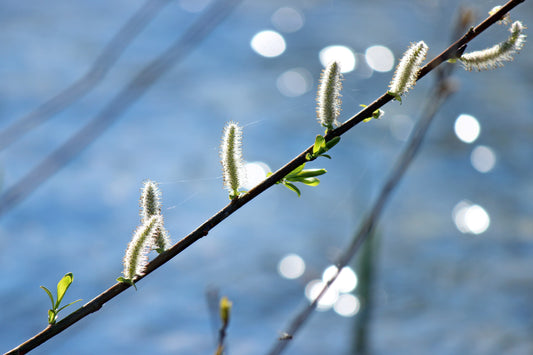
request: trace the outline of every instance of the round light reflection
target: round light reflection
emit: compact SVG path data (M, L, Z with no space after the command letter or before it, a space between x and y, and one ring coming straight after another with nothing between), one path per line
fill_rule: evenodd
M409 137L414 126L413 120L409 116L403 115L396 115L388 121L389 123L389 127L392 135L397 139L401 141L407 141Z
M466 114L462 114L458 116L455 122L454 129L457 136L460 140L466 143L471 143L475 141L478 137L481 129L478 120L474 117L470 115Z
M245 163L244 167L246 174L246 179L244 183L243 187L248 190L254 187L265 179L267 174L270 170L269 166L263 162L258 161L256 162L249 162Z
M295 279L299 277L304 273L305 269L305 263L303 259L299 256L295 254L288 254L279 261L278 267L278 271L281 276L288 279Z
M355 296L351 294L342 294L335 303L333 307L335 312L340 315L346 317L351 317L358 313L360 307L360 303L359 299Z
M324 311L330 309L334 305L338 298L338 291L334 287L330 287L319 301L317 304L317 310ZM305 295L308 300L312 302L316 299L326 284L321 280L312 280L306 285L305 290Z
M324 47L319 53L319 59L322 65L325 67L334 61L338 61L340 69L342 73L350 72L354 70L356 66L356 58L354 53L349 47L338 45Z
M354 271L349 267L344 267L331 287L336 289L340 292L345 293L350 292L356 288L357 284L357 277ZM323 273L322 278L323 282L328 282L336 273L338 269L335 265L330 265Z
M455 224L459 231L463 233L480 234L486 231L490 225L490 217L483 207L466 201L461 201L453 208L452 216Z
M375 45L368 48L365 52L365 57L366 61L371 68L376 71L381 72L387 72L392 70L394 66L394 56L391 50L384 46L379 45Z
M493 150L486 146L480 146L475 147L471 154L471 162L474 168L480 172L485 173L490 171L494 168L496 161L496 156Z
M293 8L289 7L280 8L272 15L271 20L272 24L279 30L283 32L289 33L297 31L302 28L304 22L304 18L302 14L297 10Z
M310 90L312 86L312 77L310 73L306 70L302 68L296 68L287 71L280 75L277 80L277 87L280 92L285 96L290 97L295 97L300 96L304 94Z
M270 30L266 30L258 33L254 35L252 39L250 44L253 50L259 54L265 57L275 57L281 55L285 51L286 47L285 41L283 37L277 32Z

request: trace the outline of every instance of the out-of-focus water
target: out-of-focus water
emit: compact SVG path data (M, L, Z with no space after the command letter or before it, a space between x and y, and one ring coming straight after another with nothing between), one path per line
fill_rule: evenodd
M322 66L319 56L327 46L339 46L348 53L344 83L342 120L348 118L385 91L399 57L411 42L425 40L433 57L448 45L454 16L460 5L473 6L478 23L495 4L484 1L245 1L231 16L139 100L93 144L22 203L0 218L0 350L9 350L45 327L49 300L39 285L53 288L64 273L73 272L75 280L64 301L89 300L113 284L122 271L122 256L138 221L138 194L144 178L160 182L166 227L176 242L229 202L222 185L218 148L224 122L234 119L244 126L244 158L276 169L313 143L315 135L323 131L315 121L315 91ZM532 115L533 51L528 43L514 61L495 71L477 73L458 70L454 75L461 89L440 110L418 157L388 205L380 225L370 324L366 324L370 349L377 354L533 354L533 182ZM388 103L385 118L355 127L332 152L333 159L309 164L329 170L318 187L302 187L302 198L280 186L270 189L177 257L131 289L109 302L105 307L33 351L37 354L197 354L214 352L216 330L212 328L206 300L207 289L217 288L234 302L228 337L228 354L264 354L285 328L291 316L307 302L304 293L307 283L318 279L346 246L395 161L433 80L430 74L400 104ZM0 129L4 128L83 75L118 28L142 5L142 1L21 1L0 0ZM196 19L204 1L179 1L171 2L125 52L117 64L95 90L0 153L4 191L21 178L55 148L88 122L140 68L164 50ZM349 354L353 348L358 314L345 317L330 309L317 312L287 350L291 354ZM468 49L481 49L507 37L506 27L498 25L472 42ZM301 268L290 280L278 273L278 263L289 253ZM510 16L533 25L533 7L526 0ZM343 298L349 307L354 298Z

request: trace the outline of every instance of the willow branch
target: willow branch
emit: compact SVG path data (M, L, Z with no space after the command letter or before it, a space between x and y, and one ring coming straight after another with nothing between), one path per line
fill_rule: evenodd
M275 184L297 167L306 162L306 154L312 153L313 145L301 153L247 193L236 198L192 232L179 241L168 250L160 254L147 265L145 275L134 280L137 283L200 239L205 236L216 226L250 201ZM49 326L32 338L7 353L8 354L23 354L33 349L90 314L96 312L106 303L130 287L127 283L117 283L74 312L53 325ZM511 0L499 11L489 17L450 46L421 69L418 80L447 60L456 57L459 50L464 50L464 46L483 31L502 18L509 11L526 0ZM329 132L326 136L327 140L345 133L366 118L371 117L373 112L392 100L392 96L386 93L362 110L336 129ZM368 221L361 226L361 231L368 231L372 226ZM357 248L363 240L358 240L349 249ZM340 260L341 265L347 261ZM384 190L392 190L389 186ZM385 202L378 202L378 205Z

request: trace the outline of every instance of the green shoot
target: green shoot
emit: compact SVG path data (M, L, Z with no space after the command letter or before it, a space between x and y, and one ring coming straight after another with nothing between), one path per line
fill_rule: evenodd
M326 152L337 144L340 140L340 136L334 137L330 140L326 142L325 138L321 135L317 135L313 148L313 152L306 155L306 160L313 160L320 156L325 157L331 160L331 156L324 154Z
M300 197L302 192L293 184L296 182L302 183L309 186L316 186L321 182L316 176L324 175L327 171L324 169L304 169L305 163L296 168L282 179L276 183L281 184L293 191ZM272 175L272 173L268 173L267 176Z
M50 299L52 304L52 308L48 310L48 322L50 325L55 324L59 312L65 308L77 302L81 301L81 299L77 300L66 305L60 308L60 305L67 290L73 281L73 273L68 273L57 283L57 300L55 300L51 292L44 286L40 286L48 295Z
M379 119L383 118L385 112L379 108L372 113L372 116L362 120L364 121L362 122L368 122L374 118L375 119ZM366 108L367 106L368 105L360 104L360 107ZM401 101L401 97L399 97L398 100Z
M130 285L132 286L137 290L136 286L133 280L134 279L130 279L120 276L122 277L118 277L116 280L121 283L125 283Z

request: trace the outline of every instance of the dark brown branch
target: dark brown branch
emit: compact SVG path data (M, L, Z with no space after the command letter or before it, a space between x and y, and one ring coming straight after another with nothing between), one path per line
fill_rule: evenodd
M225 207L205 222L194 231L179 241L168 250L160 254L147 265L146 272L143 277L138 277L135 282L139 281L176 256L198 240L207 235L209 231L240 208L269 188L297 167L306 161L306 154L312 152L312 145L303 152L247 193L232 201ZM131 286L123 283L118 283L113 286L77 310L54 325L48 327L32 338L5 354L23 354L33 349L88 315L99 310L104 304ZM419 75L418 80L447 60L455 57L458 49L463 47L485 29L502 18L504 14L526 0L511 0L499 11L489 17L479 25L466 34L423 67ZM355 115L335 130L330 131L326 136L328 140L336 136L340 136L367 117L371 117L373 112L392 100L392 96L386 93ZM384 188L385 195L379 199L370 217L366 219L359 231L358 235L367 235L373 227L373 221L379 214L394 185L388 182ZM352 254L356 250L366 237L361 237L355 239L349 250ZM392 175L404 173L397 167L402 165L401 161L396 167ZM339 261L339 266L347 264L346 256ZM303 313L300 320L309 315L314 308ZM331 280L328 284L329 285L335 280Z
M49 118L67 107L75 101L87 94L92 89L101 81L116 62L124 51L136 37L150 22L164 6L171 2L168 0L148 0L127 22L115 35L105 47L92 66L85 75L45 102L28 114L18 119L0 133L0 151L6 148L32 129L43 123Z

